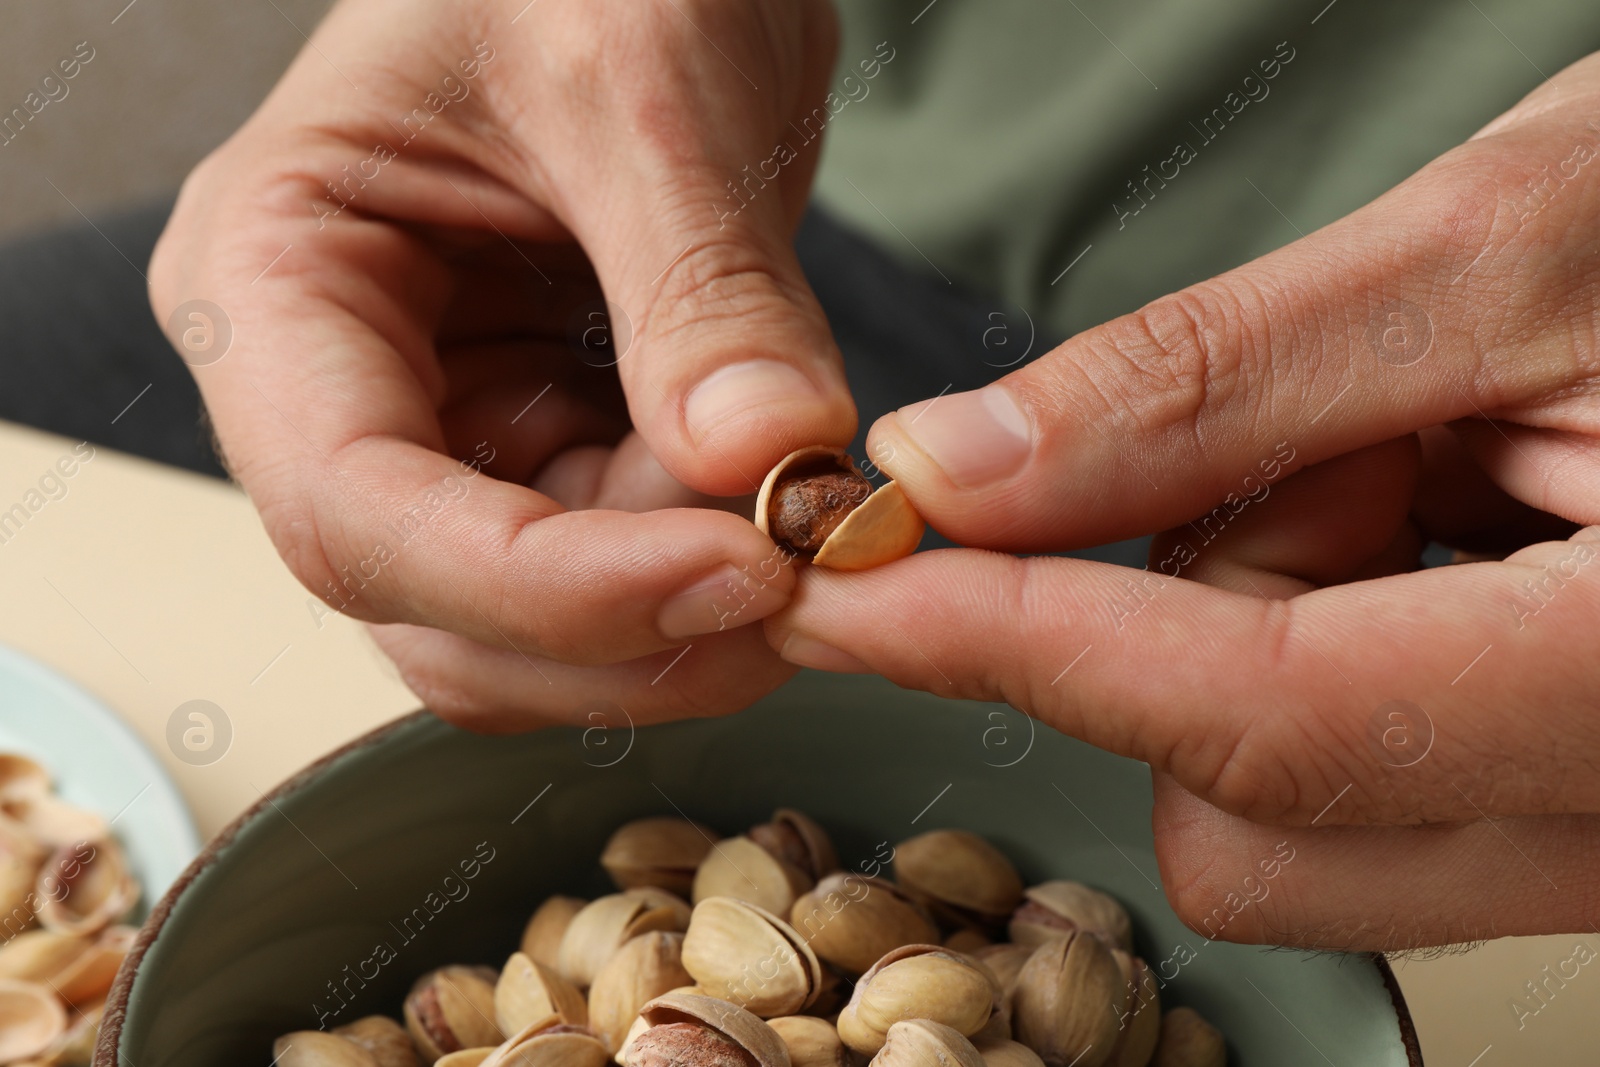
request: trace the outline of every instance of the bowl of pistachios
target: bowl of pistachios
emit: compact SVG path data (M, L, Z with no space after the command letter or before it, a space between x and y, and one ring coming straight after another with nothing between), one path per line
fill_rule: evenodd
M510 737L473 736L420 711L330 755L281 785L216 838L151 912L106 1003L96 1065L378 1067L1246 1067L1317 1061L1399 1067L1422 1063L1403 1000L1382 960L1235 945L1185 927L1166 903L1153 850L1149 770L1064 737L1003 705L941 700L873 679L804 673L751 708L728 718L636 728L624 707L596 701L575 726Z

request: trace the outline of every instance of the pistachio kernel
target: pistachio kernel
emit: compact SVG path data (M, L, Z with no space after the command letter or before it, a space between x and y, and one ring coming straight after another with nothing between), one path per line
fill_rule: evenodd
M851 465L845 469L797 475L780 480L774 488L769 508L769 525L774 540L799 552L813 554L819 550L828 537L872 492L872 484Z
M755 1061L753 1056L733 1039L699 1022L674 1022L653 1026L635 1039L628 1052L629 1067L751 1067Z

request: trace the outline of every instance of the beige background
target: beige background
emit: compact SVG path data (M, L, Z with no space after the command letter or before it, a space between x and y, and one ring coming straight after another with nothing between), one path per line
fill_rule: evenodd
M244 497L232 488L102 450L70 483L68 496L51 503L0 551L0 639L39 657L76 679L127 716L178 781L208 835L266 789L317 755L417 703L359 627L337 618L319 628L300 589L280 566ZM6 4L0 42L0 112L7 112L81 40L97 51L64 100L50 104L15 142L0 149L0 234L101 212L173 189L192 164L243 120L316 23L323 0L250 0L211 4L190 0L65 0ZM1589 1021L1600 1013L1600 973L1581 972L1519 1031L1508 1004L1543 968L1569 956L1576 937L1496 941L1469 954L1396 964L1416 1016L1428 1062L1436 1067L1595 1063ZM228 713L236 732L231 751L214 765L192 768L165 749L164 724L176 705L195 698L212 699ZM72 443L0 423L0 508L15 502Z

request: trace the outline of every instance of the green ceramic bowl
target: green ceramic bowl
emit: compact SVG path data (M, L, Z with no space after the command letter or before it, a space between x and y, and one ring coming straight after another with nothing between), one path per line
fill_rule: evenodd
M776 806L802 807L832 832L846 867L868 865L881 846L929 829L958 826L984 834L1010 855L1029 881L1069 876L1104 888L1124 901L1134 918L1138 951L1169 976L1162 1001L1196 1007L1228 1036L1233 1067L1279 1067L1287 1063L1404 1067L1421 1063L1408 1017L1388 970L1372 958L1313 956L1208 941L1180 924L1160 892L1150 826L1151 793L1147 769L1063 737L1002 706L940 700L873 680L806 673L741 715L633 730L616 707L595 706L590 726L502 738L469 735L420 712L329 756L278 788L211 843L153 912L111 995L96 1065L137 1067L268 1064L276 1034L397 1010L409 985L422 971L449 962L503 963L532 909L549 893L597 895L609 889L596 858L607 835L625 819L679 811L730 834L766 818Z

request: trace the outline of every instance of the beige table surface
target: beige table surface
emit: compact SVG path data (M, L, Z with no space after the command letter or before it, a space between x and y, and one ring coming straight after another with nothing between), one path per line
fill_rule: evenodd
M188 800L203 835L212 835L258 795L319 754L418 704L358 625L337 617L318 629L303 591L280 564L243 493L226 485L102 449L67 482L67 494L46 504L0 547L0 639L35 656L74 679L123 714L163 762ZM1600 949L1600 936L1503 939L1462 955L1395 963L1431 1067L1488 1067L1600 1063L1592 1036L1600 1033L1600 970L1583 969L1519 1028L1509 1002L1546 966L1564 960L1578 940ZM219 705L233 724L234 738L226 756L207 766L191 766L176 758L165 744L166 723L177 705L199 697ZM76 443L0 422L0 512L10 508ZM27 714L26 709L0 708L0 716Z

